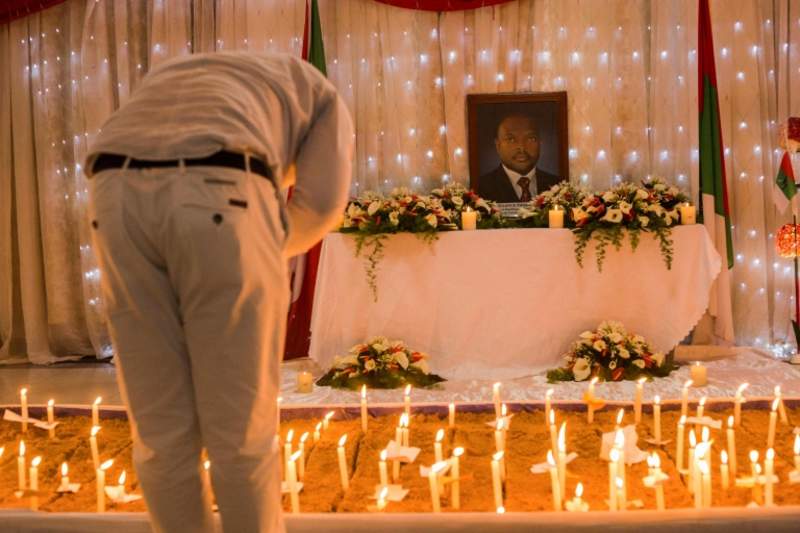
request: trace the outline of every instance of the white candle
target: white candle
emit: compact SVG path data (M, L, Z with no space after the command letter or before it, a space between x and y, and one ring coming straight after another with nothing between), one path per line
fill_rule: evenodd
M299 443L298 450L300 454L299 458L297 462L297 470L298 478L301 482L304 478L305 470L305 444L309 436L309 432L304 432L301 436Z
M345 445L347 437L347 434L343 434L338 443L337 452L342 490L345 491L349 489L349 477L345 454Z
M654 436L658 446L661 442L662 438L661 431L661 416L660 396L655 394L653 407L654 427Z
M617 469L617 476L623 480L623 490L627 496L626 467L625 438L623 430L620 429L616 431L614 442L614 447L618 449L619 453L619 457Z
M711 475L708 461L703 460L699 464L699 469L701 473L702 479L703 505L704 508L710 508L712 504Z
M702 362L696 361L690 368L690 373L694 388L695 387L702 387L707 385L707 368L700 363Z
M313 392L313 377L311 373L307 371L300 371L297 376L297 392L303 394L307 394Z
M688 490L694 494L697 492L696 489L698 481L697 474L697 467L696 446L697 444L695 432L694 430L689 430L689 439L688 462L687 466L689 479L687 485Z
M727 452L730 464L730 473L735 480L737 476L737 470L736 447L735 442L734 417L730 415L728 419L727 436Z
M501 418L501 406L500 393L501 383L496 381L493 386L493 401L495 410L495 414L496 418Z
M643 385L647 378L643 377L638 380L636 385L636 389L634 409L634 420L635 424L639 424L641 421L642 406L643 392Z
M92 405L92 426L99 426L99 406L102 401L102 397L98 396L95 400Z
M707 396L702 396L697 406L696 413L696 418L702 418L702 417L704 413L704 406L707 400Z
M401 415L400 420L396 428L395 433L395 441L398 446L402 447L403 437L402 427L403 421L405 415ZM395 458L393 461L393 468L392 477L395 482L398 481L400 472L400 460Z
M504 451L504 442L503 419L501 418L496 420L496 428L494 434L495 439L496 451Z
M477 226L477 211L474 211L469 208L461 212L461 220L462 230L468 231L475 230Z
M617 476L616 481L617 501L618 509L621 511L625 511L627 508L627 502L625 484L621 476Z
M551 442L551 449L553 453L557 453L557 429L555 423L555 412L551 409L549 416L549 426Z
M551 399L555 390L551 388L546 391L545 398L545 413L544 411L545 419L545 423L550 422L551 404Z
M612 448L609 454L610 459L609 462L609 511L617 511L617 492L616 487L617 471L617 467L619 459L619 450L616 448Z
M681 416L688 416L688 391L694 381L690 379L686 381L684 385L682 390L681 411Z
M96 495L97 499L97 513L105 513L105 472L113 465L113 459L109 459L103 463L100 467L96 469L96 485L97 491Z
M793 445L794 459L794 468L800 473L800 434L796 434Z
M735 395L734 412L735 423L738 428L741 422L741 408L742 404L746 401L743 395L744 390L750 385L747 383L742 383L738 388Z
M502 486L500 469L504 452L500 451L492 455L491 467L492 473L493 489L495 508L502 507L503 505Z
M26 450L24 441L21 440L19 445L18 466L18 489L21 491L25 491L27 487L26 476L26 467L25 450Z
M388 476L386 459L387 457L387 450L385 449L380 452L379 459L379 468L380 486L388 486Z
M21 408L22 424L22 429L23 433L26 433L28 428L28 411L27 392L27 388L22 388L20 391Z
M383 511L387 504L388 486L382 486L384 487L380 490L377 502L376 507L378 511Z
M656 491L656 496L657 510L663 511L665 508L665 502L663 484L661 481L657 481L655 489ZM660 456L655 452L653 452L651 458L652 456L652 462L653 474L656 478L660 477L661 472L660 465Z
M710 431L708 426L703 426L703 427L701 431L701 438L702 442L707 443L709 442L710 438Z
M763 488L760 482L754 483L753 492L752 496L754 501L760 504L762 503L763 492ZM756 463L753 467L755 473L753 478L757 479L761 476L762 470L760 465Z
M454 510L460 510L460 456L464 453L464 449L461 447L456 447L453 451L451 470L452 479L451 490L451 502Z
M769 419L768 433L767 444L767 448L773 448L774 446L777 418L777 410L779 402L778 397L773 401Z
M443 461L442 441L444 437L444 429L439 429L436 434L435 438L434 449L435 462L438 463Z
M785 408L782 398L781 389L781 385L774 386L774 395L778 402L778 406L780 418L781 423L786 425L788 422L787 414Z
M362 385L361 392L360 412L361 414L361 424L362 432L366 433L368 428L368 415L367 404L366 385Z
M765 505L770 506L774 505L773 496L774 491L773 488L774 462L774 457L775 453L773 448L770 447L767 451L764 465L765 475Z
M548 215L549 228L564 228L564 211L559 205L554 205L552 209L549 210Z
M615 426L614 430L615 432L620 430L624 416L624 408L620 408L617 415L616 420Z
M401 416L400 424L401 426L401 430L402 446L405 447L410 447L409 428L409 417L405 414Z
M300 452L299 451L292 454L287 463L287 481L289 488L292 513L296 514L300 512L299 499L298 482L296 466L296 463L300 456Z
M284 441L284 476L288 475L288 464L293 453L292 441L294 434L294 430L290 428Z
M729 474L728 455L726 451L722 450L720 454L720 468L721 482L722 488L727 490L730 486Z
M49 427L48 432L51 439L55 437L55 431L53 426L54 422L54 399L50 399L47 403L47 418L48 424L52 427Z
M406 385L404 393L404 411L406 416L410 418L411 410L411 402L410 397L411 389L411 385Z
M330 424L330 420L331 420L335 413L334 411L330 411L324 416L322 424L322 429L323 431L328 429Z
M438 474L446 465L446 463L438 462L431 467L428 477L432 503L432 508L434 513L440 513L441 511L439 488L438 478Z
M565 506L568 511L575 512L585 512L589 510L589 506L582 501L583 487L582 483L578 482L575 489L575 495L573 499L567 502L566 502Z
M679 420L677 430L676 448L677 467L679 472L683 470L684 435L686 416L682 415Z
M562 492L560 482L559 470L553 457L552 451L548 451L547 455L547 459L551 480L551 489L553 505L555 511L562 511L562 498L561 496Z
M38 467L42 459L39 455L32 460L29 474L30 476L30 489L32 493L30 504L30 508L33 510L38 510L39 502L37 493L39 489L38 484Z
M68 465L67 462L63 462L61 466L61 483L60 488L67 490L69 487Z
M696 207L688 203L684 203L679 205L679 209L680 219L682 225L690 225L696 223Z
M562 499L566 498L566 444L565 440L566 422L562 422L558 436L558 454L557 461L559 473L559 480Z
M594 420L594 407L595 395L594 397L595 389L595 385L598 381L598 377L593 377L589 384L587 393L586 395L588 404L587 409L587 423L592 424Z
M757 478L759 473L759 467L758 463L759 453L755 450L751 450L749 453L749 457L751 464L751 475L753 479L753 491L752 489L753 500L757 502L760 500L760 485Z
M125 489L126 475L126 471L123 469L118 479L118 487L121 498L122 497L126 494Z
M451 402L448 407L449 409L449 414L448 418L449 426L450 430L455 428L455 403Z
M316 424L313 434L313 442L316 443L320 440L321 436L321 430L323 422L320 422Z
M211 464L209 460L205 460L203 463L202 477L204 486L208 488L209 492L213 491L210 476L210 464Z

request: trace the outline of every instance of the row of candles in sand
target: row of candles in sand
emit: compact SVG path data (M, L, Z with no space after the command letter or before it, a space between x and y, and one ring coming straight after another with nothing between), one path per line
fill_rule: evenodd
M29 415L28 392L28 388L23 388L19 390L21 410L21 423L22 433L27 433L29 424L32 420ZM46 412L49 438L55 438L55 399L49 399L46 405ZM91 405L91 410L92 426L99 426L99 409L103 398L98 396Z

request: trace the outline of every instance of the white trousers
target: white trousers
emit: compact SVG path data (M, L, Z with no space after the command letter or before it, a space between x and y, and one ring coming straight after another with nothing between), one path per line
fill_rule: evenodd
M191 167L184 169L119 169L100 172L89 181L91 230L101 272L101 282L112 340L117 354L119 385L128 408L134 446L134 461L155 532L212 532L213 524L209 490L202 482L201 449L206 447L211 463L210 473L224 531L237 533L282 531L279 458L276 433L279 368L283 350L288 291L282 248L286 234L273 184L257 175L220 167Z

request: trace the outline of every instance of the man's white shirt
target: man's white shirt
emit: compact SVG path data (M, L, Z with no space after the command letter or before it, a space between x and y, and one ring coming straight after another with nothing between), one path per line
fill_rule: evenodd
M521 177L527 177L530 181L529 190L532 198L537 195L536 172L536 167L524 175L521 174L512 170L503 164L502 166L510 182L513 187L518 198L522 198L522 188L518 183Z

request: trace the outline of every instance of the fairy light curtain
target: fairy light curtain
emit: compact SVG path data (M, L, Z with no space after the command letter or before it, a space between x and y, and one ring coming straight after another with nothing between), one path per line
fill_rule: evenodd
M447 182L468 183L464 97L466 93L567 90L569 97L570 157L571 180L595 189L624 180L661 176L697 194L696 27L697 8L695 0L611 0L603 2L572 0L517 0L472 10L434 12L396 7L370 0L320 0L329 77L349 104L356 122L357 150L352 193L406 186L423 191ZM0 243L0 359L8 361L19 355L41 364L84 354L111 355L95 265L86 227L86 188L80 165L88 144L106 117L125 100L147 70L166 58L191 52L234 49L269 50L300 54L305 3L294 0L152 0L148 1L72 0L0 27ZM791 264L775 257L772 231L788 217L774 212L771 184L778 167L777 124L800 111L800 101L789 90L800 82L800 0L715 0L712 5L722 123L733 215L736 267L733 272L734 315L738 343L763 346L790 338Z

